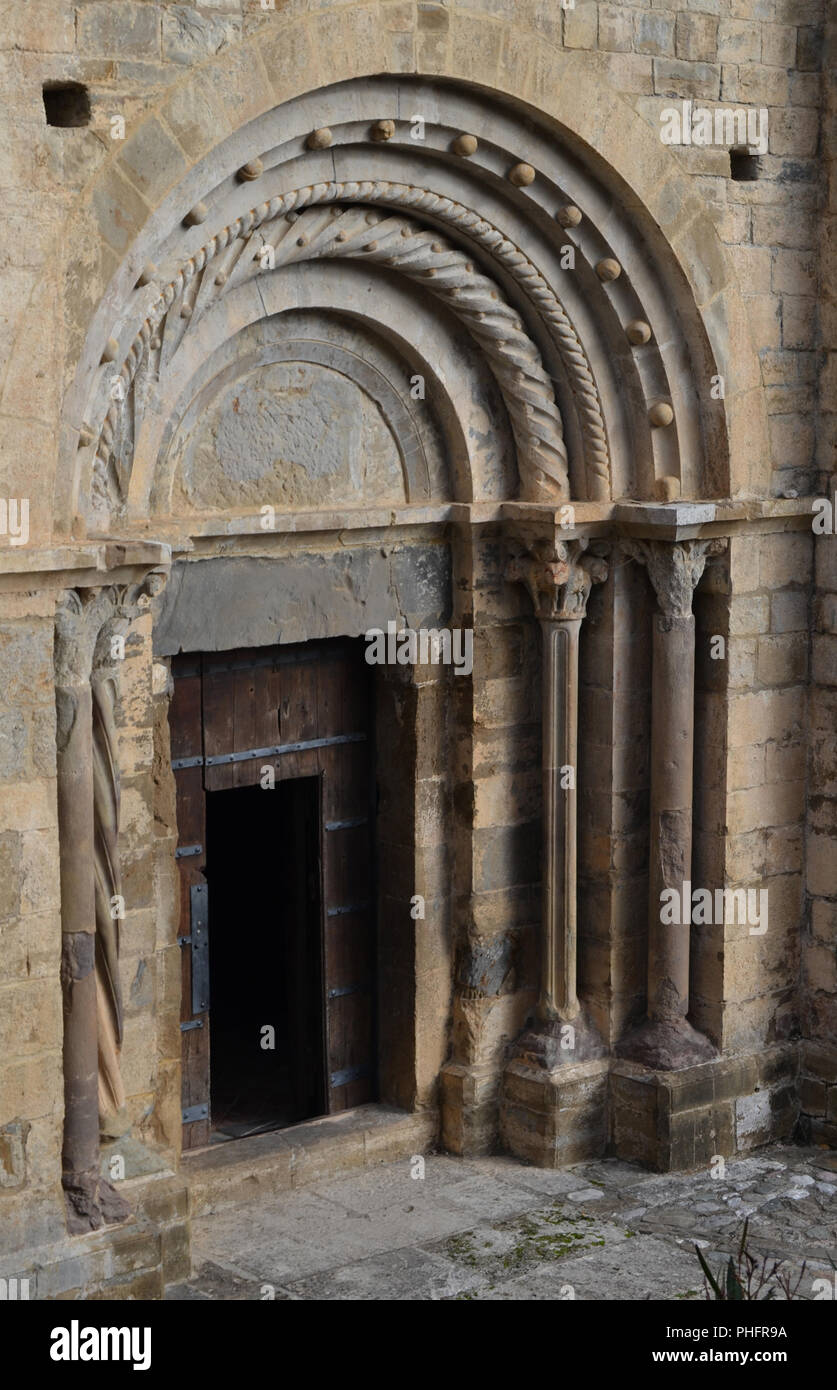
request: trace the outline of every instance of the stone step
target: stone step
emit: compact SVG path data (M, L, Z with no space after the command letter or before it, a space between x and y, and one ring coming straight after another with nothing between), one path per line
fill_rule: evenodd
M181 1171L189 1186L192 1217L208 1214L266 1194L277 1193L336 1176L352 1168L363 1168L428 1151L437 1142L439 1117L435 1110L411 1114L384 1105L370 1104L273 1132L216 1145L183 1156Z

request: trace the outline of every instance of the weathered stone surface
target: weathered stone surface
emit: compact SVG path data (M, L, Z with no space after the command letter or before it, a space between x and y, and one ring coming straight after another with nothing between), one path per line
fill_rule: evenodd
M242 20L240 16L224 13L214 14L197 11L189 5L173 5L164 10L162 18L162 59L178 63L198 63L215 54L241 36Z
M283 509L356 506L365 502L403 504L406 500L400 459L395 441L375 402L338 372L312 364L290 362L262 368L227 387L201 422L183 463L183 487L190 505L198 510L252 507L255 512L268 503Z
M0 993L0 1164L7 1247L47 1246L39 1297L154 1296L189 1264L185 1193L165 1190L124 1233L93 1232L69 1252L57 1201L63 1117L60 917L74 896L57 872L68 843L66 788L58 835L55 788L70 717L56 719L55 594L80 584L120 583L149 537L173 542L178 558L167 596L139 622L121 668L114 743L120 765L126 1104L137 1136L173 1163L180 1145L178 823L165 708L170 675L159 657L315 640L397 623L474 628L475 671L465 678L429 667L379 674L378 758L387 1018L381 1093L417 1112L392 1129L372 1122L335 1144L245 1151L217 1190L243 1197L253 1179L266 1192L443 1142L463 1154L497 1146L503 1066L539 1000L543 863L541 778L553 722L539 690L549 663L521 585L510 585L500 557L511 522L669 549L719 537L727 548L694 596L697 636L650 692L652 595L645 574L617 563L591 598L580 641L579 746L573 785L552 790L579 799L578 991L607 1063L597 1080L517 1076L504 1123L508 1141L554 1169L613 1142L620 1153L665 1168L789 1135L799 1110L815 1142L837 1143L837 1089L826 1041L836 1032L837 550L832 533L812 534L808 494L832 497L835 379L833 96L820 0L664 0L650 5L532 0L378 0L164 3L155 0L1 1L0 69L7 98L0 157L3 200L0 429ZM736 921L694 928L675 974L660 966L648 909L649 822L659 831L651 859L671 879L769 889L771 926L763 939ZM723 1054L707 1065L656 1074L611 1058L648 1010L650 997L692 984L692 1018ZM661 119L684 102L769 108L769 145L752 180L731 168L728 146L665 145ZM345 1288L370 1289L379 1268L401 1289L448 1297L472 1290L449 1251L423 1248L418 1284L402 1258L383 1246L362 1272L349 1239ZM548 439L564 439L573 518L518 503L519 477ZM696 652L694 775L680 741L658 757L673 705ZM81 81L92 98L89 127L47 125L41 86ZM546 1295L520 1231L498 1235L498 1247L527 1255L500 1296ZM30 501L30 538L13 545L2 508L19 496ZM650 1226L635 1248L675 1272L679 1261ZM620 1235L608 1288L621 1297L633 1242ZM428 1241L449 1238L448 1207L422 1217ZM325 254L353 217L360 255ZM667 1037L645 1055L659 1068L684 1059ZM544 376L517 381L531 334ZM692 610L689 601L661 586L668 620ZM300 1296L337 1287L319 1264ZM426 918L406 926L412 890L425 897ZM461 1180L462 1209L479 1202L473 1173ZM263 505L277 508L275 532L258 524ZM466 330L452 295L474 300ZM252 265L269 240L277 268ZM427 123L421 145L410 128L413 110ZM78 1174L80 1207L97 1194ZM577 1201L596 1201L589 1175ZM299 357L269 354L296 341Z
M83 52L112 58L130 55L147 59L159 52L160 16L155 7L129 0L108 0L105 4L85 5L79 11L79 23L78 41Z
M228 647L234 632L245 645L301 640L315 636L361 635L374 626L386 631L387 621L403 621L412 628L443 626L448 607L449 559L444 546L411 551L400 548L390 555L368 548L336 554L331 564L326 556L313 555L305 561L250 560L231 563L215 560L196 566L186 564L174 573L167 588L164 606L155 637L160 655L182 650L221 650Z
M834 1220L834 1185L817 1165L817 1151L774 1147L746 1160L728 1161L720 1177L717 1163L691 1175L652 1176L623 1161L583 1162L567 1171L539 1170L501 1158L474 1158L465 1164L438 1156L428 1160L423 1181L413 1181L406 1161L352 1179L323 1182L265 1229L256 1247L242 1238L256 1204L196 1223L196 1275L168 1291L168 1298L258 1298L263 1281L272 1282L277 1299L367 1299L385 1295L392 1300L480 1299L507 1300L572 1298L586 1300L699 1297L703 1285L693 1245L698 1240L713 1269L733 1254L746 1216L755 1248L784 1259L795 1277L807 1259L809 1281L828 1269L827 1251ZM358 1241L358 1220L375 1227Z

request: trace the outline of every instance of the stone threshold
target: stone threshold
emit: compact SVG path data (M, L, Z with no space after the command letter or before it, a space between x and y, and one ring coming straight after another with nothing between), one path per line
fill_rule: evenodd
M383 1104L369 1104L265 1134L240 1139L183 1154L179 1171L189 1186L192 1216L205 1215L263 1195L288 1191L353 1169L364 1168L425 1152L438 1141L439 1118L437 1110L409 1113Z

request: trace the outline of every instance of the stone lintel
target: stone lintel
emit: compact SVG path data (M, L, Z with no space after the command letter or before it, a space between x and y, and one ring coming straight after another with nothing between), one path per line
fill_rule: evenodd
M596 533L599 528L608 528L613 519L614 505L611 501L595 501L569 500L560 504L549 504L518 501L503 502L500 506L501 516L516 529L527 529L539 534L547 534L550 530L565 537L571 536L579 529Z
M602 502L571 501L560 506L515 502L501 504L502 516L517 529L525 528L544 534L551 528L565 538L582 535L612 538L623 536L672 541L733 535L740 532L751 533L808 529L814 512L814 497L791 499L717 499L710 502L681 500L670 502L621 500ZM568 525L568 508L572 508L572 526Z

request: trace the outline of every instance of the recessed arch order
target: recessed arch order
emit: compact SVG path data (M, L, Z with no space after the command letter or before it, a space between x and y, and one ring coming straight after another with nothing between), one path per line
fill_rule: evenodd
M56 492L57 531L112 529L124 521L144 412L166 398L165 376L202 320L214 314L222 336L224 304L247 279L278 275L302 261L360 260L383 277L400 277L424 303L431 298L456 318L487 363L500 390L514 438L520 495L532 501L653 497L655 477L678 476L686 496L722 496L730 493L729 426L739 393L712 400L708 381L725 367L722 332L738 311L735 291L725 283L713 288L705 316L675 250L667 247L655 219L615 172L609 182L602 158L541 113L462 81L392 75L351 79L272 107L227 137L168 190L139 229L93 315L65 404ZM672 423L655 429L652 406L668 403ZM426 111L419 140L410 116Z

